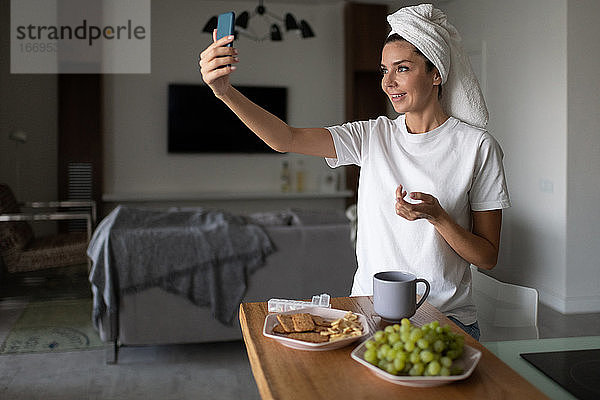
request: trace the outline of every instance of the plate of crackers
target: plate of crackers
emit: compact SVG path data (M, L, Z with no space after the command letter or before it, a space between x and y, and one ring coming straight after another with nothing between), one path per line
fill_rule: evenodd
M270 314L266 317L262 335L276 340L285 346L295 349L313 351L322 351L331 350L343 347L367 335L369 331L367 320L365 316L349 311L318 307L314 307L297 310Z

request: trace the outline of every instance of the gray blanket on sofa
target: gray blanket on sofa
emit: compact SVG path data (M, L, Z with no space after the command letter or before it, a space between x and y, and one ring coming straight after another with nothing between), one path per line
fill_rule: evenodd
M199 306L210 306L213 316L222 323L231 325L246 289L247 276L264 264L266 257L274 251L273 245L261 226L247 222L248 220L222 212L202 209L172 210L156 210L118 206L98 226L90 242L87 253L93 262L90 278L94 300L93 320L96 327L104 313L114 314L118 312L119 296L153 287L160 287L169 292L183 296Z

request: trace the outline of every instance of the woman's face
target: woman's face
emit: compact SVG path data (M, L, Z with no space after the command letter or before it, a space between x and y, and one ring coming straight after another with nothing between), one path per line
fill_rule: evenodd
M396 112L401 113L424 111L437 102L437 91L433 87L442 83L436 68L428 73L425 58L415 52L415 47L407 41L395 41L386 44L383 49L381 63L382 79L381 83L383 91L387 94Z

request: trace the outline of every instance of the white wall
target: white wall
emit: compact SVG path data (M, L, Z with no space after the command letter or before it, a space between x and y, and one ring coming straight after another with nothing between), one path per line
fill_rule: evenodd
M104 193L144 192L257 191L263 190L278 191L282 159L300 157L287 155L176 155L167 153L167 84L172 83L202 83L197 64L197 56L212 40L211 35L200 32L209 17L231 9L239 13L244 10L253 10L257 4L249 2L176 0L177 1L152 1L152 73L148 75L109 75L105 77L105 179ZM235 84L287 86L288 90L288 122L295 126L323 126L342 122L344 109L343 22L343 3L317 4L285 4L272 2L267 4L268 10L281 16L288 11L310 23L317 37L305 40L290 35L281 42L269 42L257 43L242 37L236 43L241 61L231 80ZM322 158L299 156L305 159L307 174L307 190L317 189L320 173L329 170Z
M554 0L494 1L457 0L439 3L462 34L468 48L483 42L483 63L487 101L491 116L489 129L502 145L505 153L505 165L513 207L505 211L499 265L490 273L500 279L538 288L542 302L564 313L600 311L600 277L597 250L600 246L600 177L600 138L599 131L600 87L594 77L600 67L600 47L597 42L600 31L594 19L600 12L600 4L593 1Z
M500 260L497 267L491 274L502 280L533 286L540 290L542 301L548 296L565 296L566 178L567 101L566 96L567 75L566 64L566 0L492 1L461 0L447 3L445 8L451 21L456 25L468 46L484 43L485 52L483 58L487 104L490 112L489 130L501 144L505 154L505 168L513 206L504 212Z
M569 0L567 9L568 33L567 37L568 61L568 132L567 238L566 289L565 309L570 312L593 311L600 311L600 119L600 82L597 77L600 70L600 27L597 22L597 18L600 14L600 2L593 0Z

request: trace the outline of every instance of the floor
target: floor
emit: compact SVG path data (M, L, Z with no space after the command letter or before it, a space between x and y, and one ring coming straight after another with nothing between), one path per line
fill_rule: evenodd
M103 350L95 350L52 354L4 355L0 358L0 398L16 400L35 399L59 399L63 400L78 399L260 399L259 395L251 373L243 342L227 342L218 344L190 345L131 348L122 348L118 365L105 365Z
M119 353L119 364L106 366L104 350L95 350L49 354L0 355L0 398L17 400L24 399L64 400L77 399L212 399L260 399L251 371L244 344L240 341L205 344L122 348ZM82 295L81 286L85 284L85 278L77 271L67 271L64 278L56 279L52 275L41 278L20 279L21 288L17 292L14 288L10 290L4 285L0 285L0 342L6 336L29 300L56 296L77 297ZM600 335L600 313L592 314L563 315L546 306L539 304L539 326L540 338Z
M0 399L22 400L121 399L141 400L156 399L215 399L260 399L251 371L244 343L240 341L218 343L143 347L124 347L120 349L118 365L106 365L104 350L94 350L48 354L0 355ZM89 295L89 287L85 268L62 268L59 273L31 273L0 279L0 323L0 344L30 300L79 298Z

